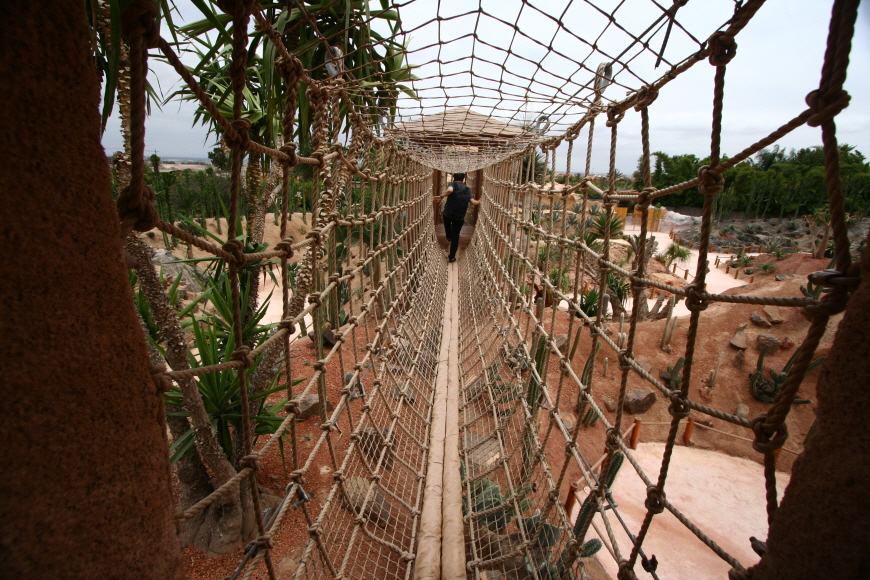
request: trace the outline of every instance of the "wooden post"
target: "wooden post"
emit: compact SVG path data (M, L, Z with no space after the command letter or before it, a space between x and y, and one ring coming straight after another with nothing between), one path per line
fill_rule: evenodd
M725 275L726 274L728 274L730 270L730 266L728 265L726 265Z
M688 268L687 270L686 268L684 275L684 279L687 280L689 272Z
M734 279L737 279L738 277L739 271L740 270L736 269L735 268Z
M484 178L484 171L481 169L475 172L475 180L473 194L475 200L481 200ZM470 225L475 226L477 221L480 206L474 206L470 222Z
M695 419L691 415L688 419L683 436L684 445L689 446L691 445L691 438L695 423Z
M630 439L629 447L633 450L636 450L639 439L642 423L642 419L638 417L635 417Z
M676 270L677 266L675 262L673 265L673 272L674 276L676 274Z
M751 276L750 279L750 284L754 282L754 276Z
M578 482L572 482L569 488L569 492L564 505L564 508L567 515L570 519L572 509L573 509L577 502L577 494L580 490L580 486Z
M441 172L438 170L433 170L433 196L440 196L443 189L441 179ZM439 208L440 202L435 201L433 200L433 214L436 225L442 223L442 217Z

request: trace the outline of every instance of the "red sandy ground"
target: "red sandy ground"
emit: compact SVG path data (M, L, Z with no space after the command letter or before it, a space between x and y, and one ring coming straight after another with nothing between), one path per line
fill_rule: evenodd
M703 403L732 414L740 401L749 407L749 419L763 412L769 406L755 400L749 391L748 374L755 370L758 354L755 341L757 334L767 333L790 338L797 346L767 356L765 368L780 370L803 339L809 324L797 308L779 308L786 322L768 330L748 325L748 347L743 369L735 369L731 363L737 351L728 344L739 323L747 321L757 306L713 303L701 316L690 398L700 401L701 382L715 366L721 351L725 353L711 401ZM796 254L776 263L776 273L792 273L797 276L781 282L774 281L774 273L766 274L757 271L754 284L725 292L729 294L750 294L766 296L801 296L799 287L806 283L806 274L826 268L828 260L815 260L804 254ZM673 351L670 355L659 348L665 320L639 324L634 350L639 359L652 365L653 375L675 362L684 353L688 323L687 317L680 320L672 343ZM289 510L276 540L271 554L280 578L291 578L307 537L306 522L301 510ZM798 395L814 403L794 407L787 420L790 437L785 447L798 452L815 416L815 386L819 369L806 378ZM616 413L608 412L602 402L604 397L618 398L621 371L617 367L615 354L604 344L597 357L592 392L612 423ZM242 557L242 550L211 560L187 547L185 551L187 577L196 580L225 578L231 574ZM305 482L305 489L314 496L307 508L315 518L332 482L332 467L326 445L319 451ZM692 445L760 462L761 456L752 449L750 442L723 436L696 426L692 439ZM262 459L258 479L262 487L281 497L289 480L286 474L292 470L290 450L286 452L288 464L285 470L277 447ZM313 343L304 338L294 346L290 372L293 378L310 378L313 371L310 365L318 358ZM582 430L577 439L581 449L592 464L600 457L604 449L604 426L600 423ZM300 462L304 461L320 436L319 419L296 423ZM558 473L565 459L564 440L554 431L547 444L547 458L554 473ZM336 363L327 366L327 391L330 401L337 401L342 384L342 371ZM693 411L697 420L710 420L716 429L751 439L752 431ZM657 402L642 418L645 423L670 421L666 402L659 393ZM576 406L578 390L572 380L563 381L559 406L564 411ZM580 375L591 346L589 331L585 328L572 368ZM644 425L640 441L664 441L668 426ZM816 356L827 354L842 315L832 318ZM568 312L558 311L553 329L547 316L546 329L555 335L568 332ZM560 376L555 356L551 358L548 379L552 395L556 397ZM779 457L777 468L790 473L795 455L784 451ZM341 457L348 441L347 413L342 413L344 435L338 442L336 452ZM628 388L654 389L635 373L629 373ZM569 466L566 482L575 481L580 477L579 469ZM610 359L608 377L602 374L604 356ZM261 564L253 578L266 578L265 569ZM623 431L633 422L633 416L626 414ZM547 432L547 417L542 415L542 436ZM760 256L753 267L774 259ZM360 400L352 403L355 417L359 414ZM354 362L346 357L345 365L348 371ZM360 347L365 344L364 334L359 332ZM306 383L300 383L293 391L299 393ZM609 326L616 334L618 322ZM682 425L677 442L682 445ZM561 500L568 495L565 484Z

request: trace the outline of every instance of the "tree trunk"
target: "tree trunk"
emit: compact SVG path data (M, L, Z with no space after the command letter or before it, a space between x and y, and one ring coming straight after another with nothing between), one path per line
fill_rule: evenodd
M118 217L112 201L108 162L100 143L99 84L89 50L89 36L82 4L49 0L39 3L11 1L0 7L0 72L0 124L11 137L0 141L0 156L6 169L0 173L0 197L6 210L0 213L0 239L6 251L0 253L0 327L4 341L0 389L6 408L1 426L4 474L0 487L0 557L3 578L53 578L102 579L123 576L149 580L183 578L182 559L175 533L162 394L152 379L144 338L136 320L123 257ZM33 270L37 265L50 273L50 283Z
M214 435L210 420L200 397L196 381L189 379L180 383L185 405L196 435L196 458L190 458L190 463L179 465L178 477L182 487L181 508L185 509L234 476L236 472ZM179 536L182 545L189 545L209 555L221 555L231 552L253 536L255 522L251 498L246 486L240 486L238 491L213 504L203 512L183 524ZM167 360L174 371L190 369L184 334L157 275L151 259L151 250L135 233L126 239L125 250L136 262L136 270L140 285L165 339ZM174 438L186 431L183 425L177 422L170 422Z
M828 242L830 238L830 231L831 229L830 224L825 224L823 231L823 235L821 239L816 246L814 250L813 257L816 259L820 259L824 258L824 254L827 249Z

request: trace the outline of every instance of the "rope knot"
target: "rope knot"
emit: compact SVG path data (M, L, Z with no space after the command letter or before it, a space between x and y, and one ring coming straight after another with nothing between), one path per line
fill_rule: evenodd
M288 143L281 146L279 150L286 155L289 159L279 159L280 163L290 169L292 169L296 167L298 163L297 147L295 143Z
M235 350L231 355L230 360L242 362L241 366L246 369L254 366L254 359L250 356L251 348L246 345L242 345Z
M217 0L216 5L225 13L235 17L249 16L256 2L252 0Z
M637 580L637 577L632 567L628 561L622 560L619 564L617 580Z
M619 369L625 371L631 368L628 360L627 349L622 349L617 352L619 364L618 365Z
M236 119L231 122L232 131L224 133L224 140L227 146L233 150L246 151L250 148L251 141L248 132L251 126L251 122L246 119Z
M753 431L755 435L755 439L752 444L753 449L761 453L772 453L782 447L788 437L788 429L784 422L781 423L777 426L767 424L768 417L766 413L762 413L753 419L750 423L750 427Z
M664 491L655 486L647 486L647 497L644 503L645 507L654 514L661 514L664 510L664 501L665 495Z
M634 107L638 112L645 108L647 108L658 98L658 90L654 89L648 85L647 85L640 88L637 92L637 101Z
M320 293L311 293L308 298L308 300L309 304L313 304L317 306L322 306L322 302Z
M697 287L695 283L691 283L685 288L686 294L686 307L693 312L700 312L706 310L709 305L709 301L702 297L701 291Z
M320 228L315 228L306 233L306 238L311 239L314 243L318 245L322 243L322 239L321 232Z
M122 237L126 237L133 230L145 232L154 228L160 221L158 213L154 206L155 192L150 186L142 184L131 184L124 188L120 194L116 203L121 223Z
M728 580L751 580L751 576L748 570L740 570L735 568L731 568L728 573Z
M289 414L296 414L298 415L300 403L298 399L293 399L289 401L284 405L284 410Z
M725 66L731 61L736 54L737 46L733 35L725 33L724 31L720 31L713 34L708 41L708 45L711 51L709 61L711 65L718 66Z
M717 169L712 168L708 165L704 165L698 169L698 177L701 182L698 187L701 194L706 195L714 195L722 190L725 184L725 179Z
M173 384L172 379L165 374L167 369L166 365L161 364L159 365L152 366L150 372L152 380L156 388L158 393L171 391Z
M275 250L285 252L286 254L285 258L289 259L294 256L294 251L292 247L293 241L294 241L292 236L290 236L281 240L275 247Z
M152 0L132 0L123 11L121 15L121 30L128 43L133 44L133 39L141 35L147 48L154 48L158 46L160 37L159 22L159 5Z
M822 92L820 88L809 93L806 98L806 102L812 113L807 120L807 125L817 127L831 120L844 109L849 105L851 98L847 91L840 89L832 93Z
M260 471L260 459L258 453L252 453L241 458L239 465L241 469L245 469L250 468L255 471Z
M277 325L278 330L286 330L290 333L295 332L295 325L292 319L282 320Z
M669 396L670 402L668 409L669 414L673 417L680 419L688 417L690 412L689 408L683 401L680 396L680 391L672 391Z
M641 211L647 211L651 205L651 201L650 197L658 190L654 187L645 187L640 193L637 201L635 207Z
M222 249L233 256L234 264L239 268L244 267L247 261L247 259L244 253L244 243L238 239L232 239L223 244Z
M263 549L270 550L274 548L274 542L271 534L265 534L258 537L255 541L255 545Z
M606 438L605 445L608 450L615 451L619 449L618 432L614 427L611 427L606 429Z
M324 151L318 150L311 153L310 157L316 160L316 165L323 168L324 162Z
M278 57L275 61L274 65L277 73L284 79L288 87L293 87L298 83L299 79L304 73L304 68L299 58L293 57L288 61L282 57Z
M613 127L617 125L624 118L625 114L625 110L615 109L612 108L607 110L607 116L606 127Z

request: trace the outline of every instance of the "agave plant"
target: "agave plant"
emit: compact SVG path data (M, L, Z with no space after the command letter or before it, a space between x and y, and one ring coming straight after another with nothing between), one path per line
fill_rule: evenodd
M771 379L764 378L763 373L763 366L765 357L771 345L765 345L762 349L758 359L757 368L755 372L749 374L750 388L752 394L757 400L768 403L772 403L776 398L785 383L788 374L791 370L796 359L801 351L801 347L797 349L780 372L769 370ZM823 355L811 363L807 369L808 373L817 367L827 359ZM798 404L808 403L810 401L802 400L796 398L795 403Z

